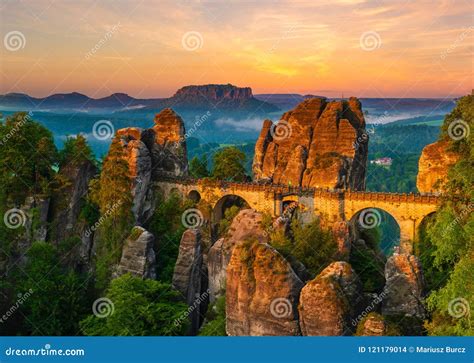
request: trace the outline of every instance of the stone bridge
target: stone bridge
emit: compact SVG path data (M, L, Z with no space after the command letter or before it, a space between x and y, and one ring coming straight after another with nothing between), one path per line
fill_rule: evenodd
M219 222L222 217L227 202L240 197L247 203L250 208L263 213L269 213L273 216L280 216L286 205L297 201L300 214L304 220L309 221L318 215L324 224L330 225L334 223L347 222L353 223L357 221L361 224L371 225L374 219L380 218L380 213L376 210L383 210L392 216L396 221L400 229L400 237L401 241L416 240L417 230L424 218L435 211L440 201L437 195L404 194L371 192L355 192L351 191L294 187L279 185L265 185L253 183L241 183L216 181L202 179L198 180L172 181L158 181L157 185L166 196L176 191L183 196L197 201L202 200L212 207L211 223L215 224Z

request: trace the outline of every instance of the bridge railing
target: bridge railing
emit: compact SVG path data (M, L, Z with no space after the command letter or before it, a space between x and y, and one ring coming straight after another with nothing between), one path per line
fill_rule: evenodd
M431 193L425 193L421 194L417 193L400 193L380 192L358 191L330 188L320 188L296 186L280 184L265 184L254 182L240 182L217 180L206 178L202 179L186 178L164 178L159 182L165 182L183 185L197 185L213 187L225 189L236 189L250 191L256 191L271 192L276 194L287 195L307 195L314 196L320 194L342 195L347 200L370 200L400 202L411 202L436 203L439 199L439 194Z

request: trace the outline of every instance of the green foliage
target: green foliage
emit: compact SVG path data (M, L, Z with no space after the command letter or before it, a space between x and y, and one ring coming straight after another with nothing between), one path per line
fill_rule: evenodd
M226 329L226 305L225 294L219 297L213 304L209 306L208 311L206 315L206 323L202 326L198 335L201 336L227 336Z
M54 172L52 168L57 162L57 152L51 132L39 124L31 120L28 114L21 112L7 117L5 123L0 123L0 187L8 197L10 202L19 204L23 202L26 196L34 194L48 194L50 191L50 183Z
M220 180L239 181L237 182L244 181L246 178L245 169L244 165L246 158L245 154L242 151L235 147L227 147L220 150L214 154L213 159L213 163L214 165L212 173L213 178Z
M231 225L233 220L237 215L239 212L241 208L235 205L233 205L225 210L223 219L219 222L218 231L218 236L222 237L223 236L227 233Z
M68 137L64 143L63 148L59 153L59 161L60 167L67 164L78 165L85 161L90 161L94 162L95 158L91 149L88 144L86 138L80 134L75 137Z
M88 304L87 297L87 280L70 270L65 272L61 267L59 255L55 248L50 244L42 242L35 242L27 253L28 259L21 278L16 287L17 294L24 294L31 290L31 296L25 299L20 309L25 318L24 323L20 330L23 335L77 335L79 328L78 323L85 316Z
M431 321L427 321L425 325L430 335L474 335L474 327L469 307L474 306L474 218L472 214L473 198L474 160L473 156L474 96L470 95L461 98L452 112L446 116L443 126L441 138L449 141L452 151L457 152L461 159L449 170L446 190L443 196L443 202L432 221L427 224L427 229L420 234L419 249L420 258L427 266L429 283L437 290L432 291L427 300L429 309L432 315ZM458 140L451 139L448 132L450 125L460 119L470 128L471 132ZM427 247L426 252L421 249Z
M176 324L187 312L187 305L179 300L179 294L168 284L153 280L146 280L127 274L112 281L106 295L113 305L109 305L111 313L102 318L92 315L81 321L80 325L83 333L90 336L101 336L105 335L118 336L167 336L184 335L188 328L186 321Z
M163 200L158 194L157 199L157 207L152 217L149 225L149 229L157 238L157 265L158 279L162 281L171 282L175 264L179 251L179 246L182 234L185 230L181 218L184 211L192 205L190 201L184 201L176 194L172 194L167 200Z
M196 157L192 158L189 164L189 171L190 175L194 178L201 178L208 177L209 173L207 167L208 162L207 161L207 157L208 156L204 155L200 158Z

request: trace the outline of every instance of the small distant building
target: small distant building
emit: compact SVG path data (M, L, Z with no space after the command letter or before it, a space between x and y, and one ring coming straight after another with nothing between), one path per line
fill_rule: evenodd
M373 160L370 161L371 164L374 164L382 166L391 166L393 161L392 158L388 157L384 157L382 158L381 158Z

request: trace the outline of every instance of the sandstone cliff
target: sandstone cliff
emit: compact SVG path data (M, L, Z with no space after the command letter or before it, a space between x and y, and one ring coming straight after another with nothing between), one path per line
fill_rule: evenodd
M130 174L132 178L133 212L138 224L143 224L151 215L154 209L153 192L151 186L152 182L164 177L180 177L187 176L188 170L184 124L182 119L172 109L165 109L156 115L153 128L146 129L131 127L117 130L116 136L120 138L128 162Z
M237 244L241 243L250 238L255 239L261 242L268 242L268 237L261 224L262 220L262 214L250 209L245 209L240 211L233 221L226 236L215 242L208 253L208 267L209 281L210 299L212 301L225 290L226 282L226 274L227 266L229 262L234 248Z
M446 182L449 168L459 160L459 155L448 150L449 146L449 141L439 141L425 146L420 157L418 165L417 185L418 191L422 193L431 192L443 192L443 184Z
M300 335L298 324L298 314L297 307L299 293L303 284L289 264L277 251L267 244L256 242L246 242L235 247L227 270L226 305L226 328L227 334L232 336L253 335L263 336L273 335Z
M304 101L292 110L285 113L277 124L272 125L270 120L265 120L258 140L256 144L253 165L254 178L258 181L314 187L347 188L354 190L364 190L368 147L368 137L365 131L365 123L360 101L355 98L351 98L347 101L334 101L328 102L322 98L311 98Z
M425 310L423 305L424 289L424 280L420 263L417 257L413 255L396 253L387 260L385 268L385 274L386 284L384 290L385 296L382 302L382 311L383 315L402 315L413 316L423 318L425 315Z
M350 321L357 316L361 309L364 301L362 289L362 285L358 277L349 264L345 262L334 262L326 268L314 279L306 284L301 291L299 307L300 323L301 330L303 335L333 336L346 335L351 335L354 329Z

